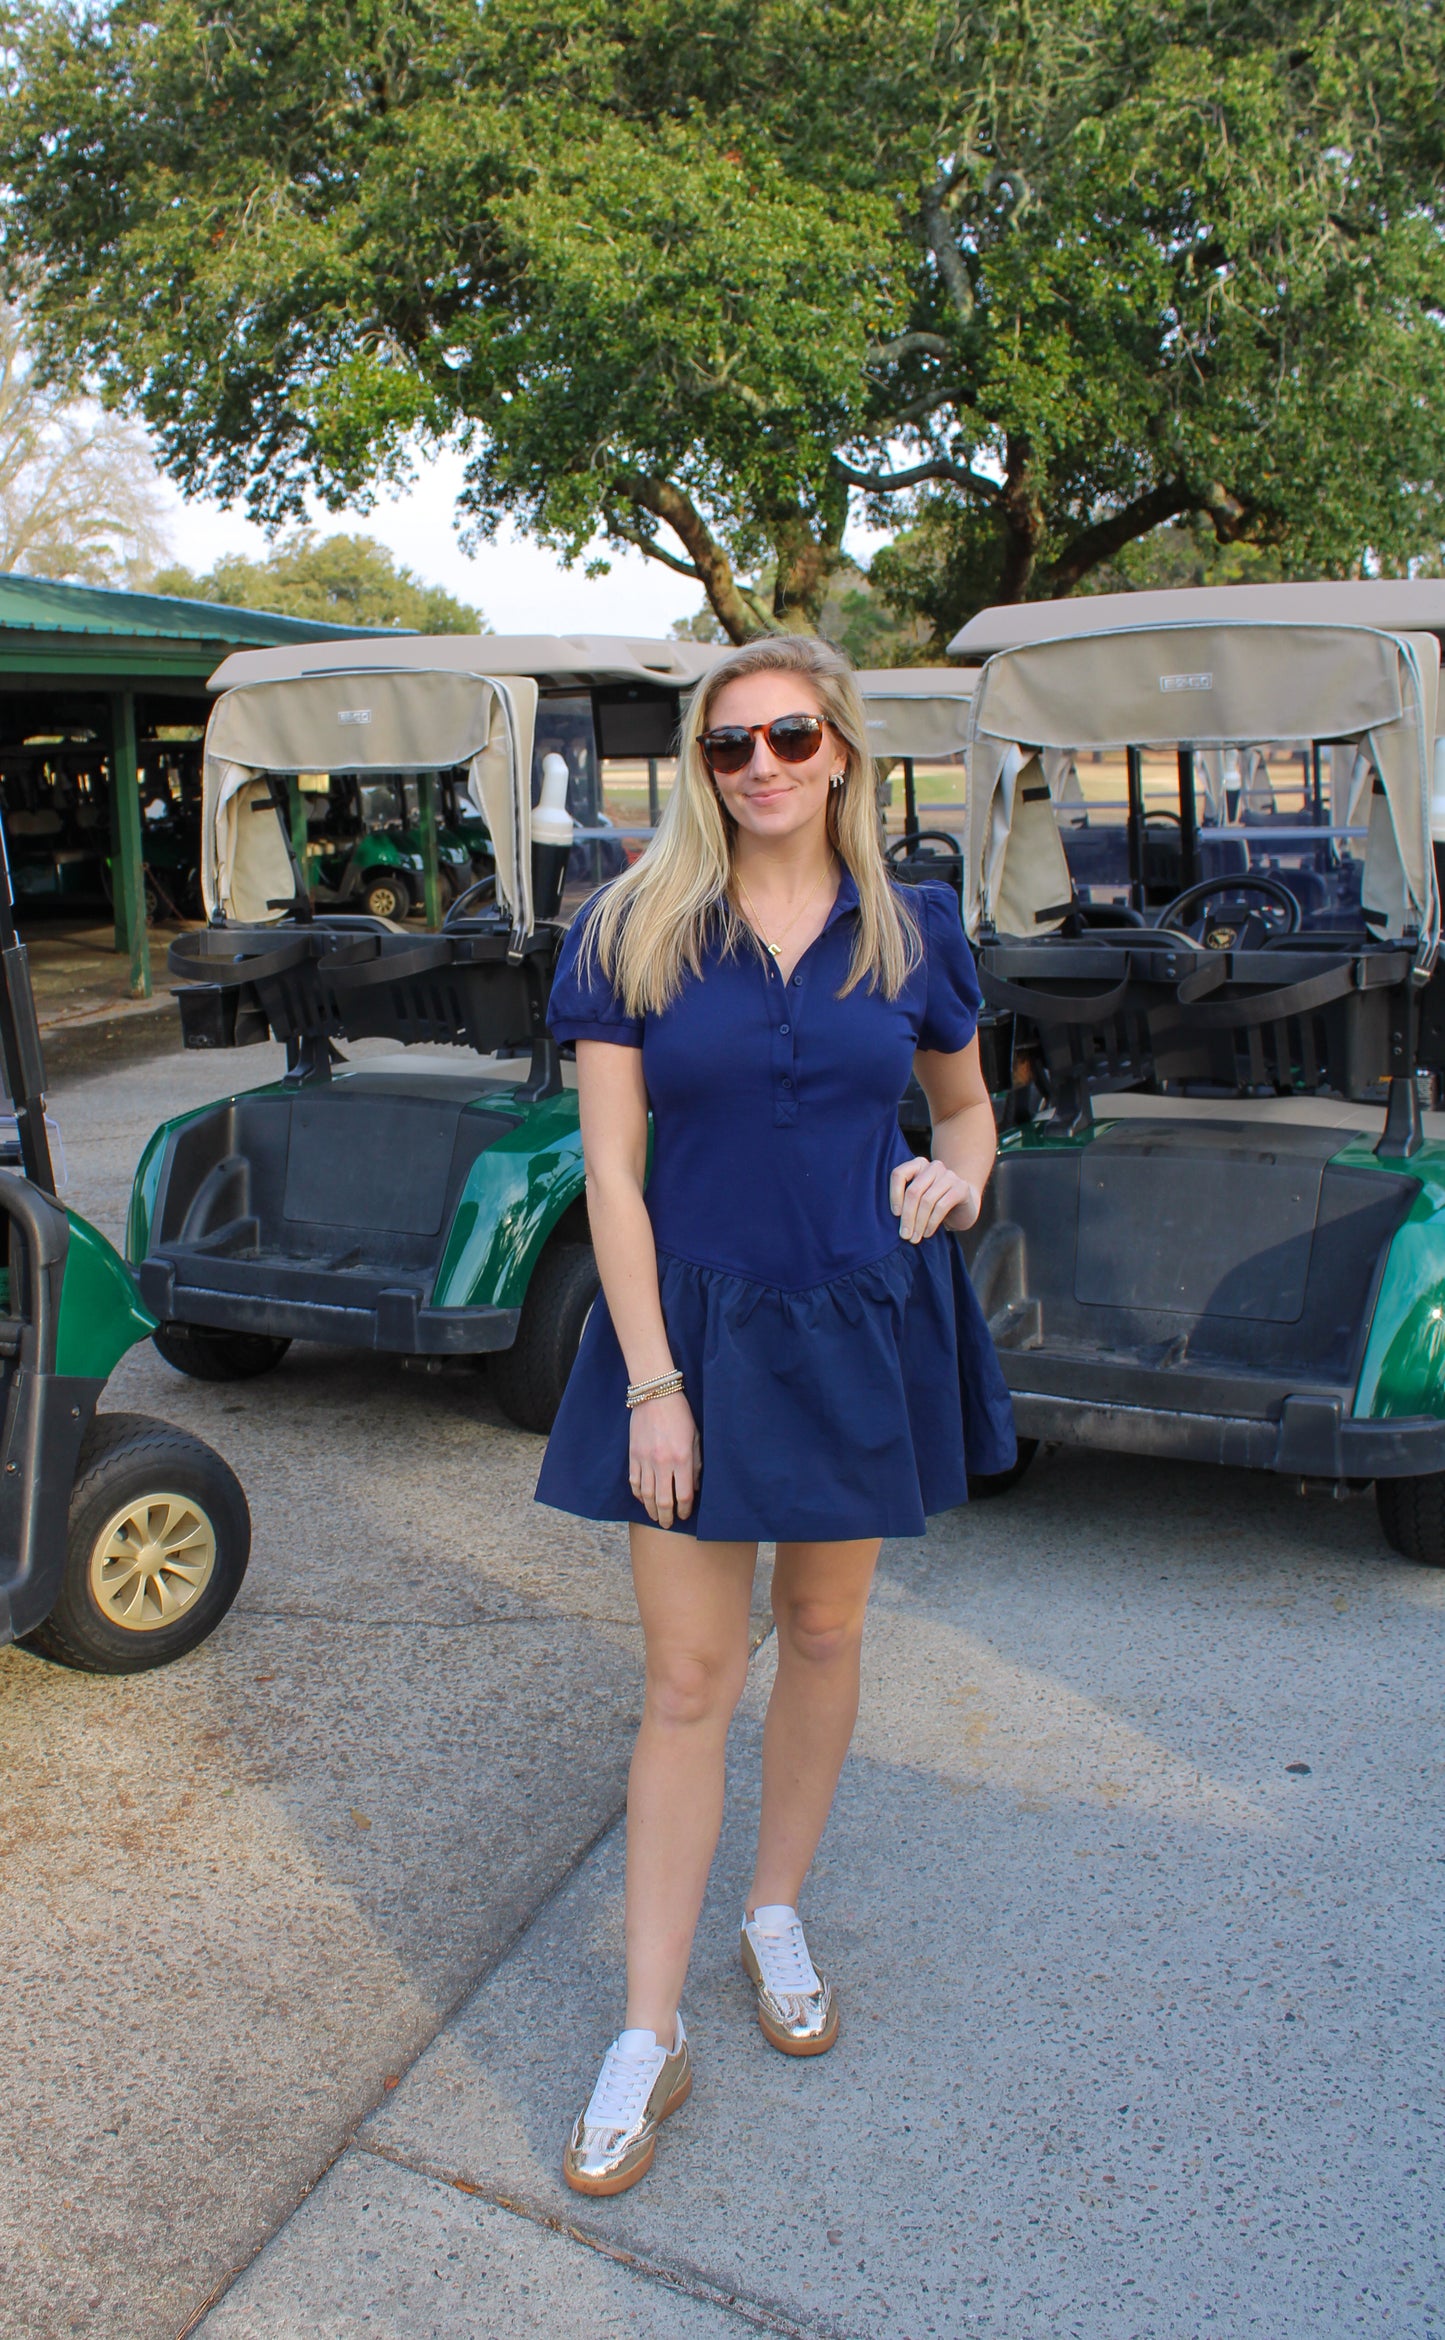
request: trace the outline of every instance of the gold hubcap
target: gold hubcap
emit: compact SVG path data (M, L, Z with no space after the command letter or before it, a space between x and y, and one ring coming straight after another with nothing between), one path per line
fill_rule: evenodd
M90 1589L97 1606L109 1622L129 1631L146 1632L174 1622L194 1605L213 1576L217 1549L215 1529L204 1511L189 1497L160 1491L126 1503L111 1516L94 1543L89 1569Z

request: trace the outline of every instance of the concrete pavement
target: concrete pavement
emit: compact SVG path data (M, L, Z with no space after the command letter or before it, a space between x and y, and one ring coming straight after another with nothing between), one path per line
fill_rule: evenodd
M737 1736L733 1804L688 1995L699 2080L642 2187L612 2202L582 2202L559 2183L557 2154L618 2013L622 1831L610 1832L372 2118L310 2199L200 2328L206 2340L461 2340L461 2335L690 2330L683 2313L722 2316L722 2327L853 2339L1326 2340L1445 2329L1440 2131L1442 1581L1385 1556L1368 1504L1315 1504L1245 1476L1056 1457L1009 1499L937 1522L924 1542L887 1547L872 1625L863 1719L807 1905L815 1943L844 1992L844 2033L829 2059L793 2064L769 2051L753 2024L734 1942L756 1791L757 1728L771 1652L760 1652ZM501 2259L530 2227L527 2293Z
M0 2111L0 2327L7 2340L170 2340L289 2211L445 2016L617 1812L637 1709L637 1637L622 1543L605 1530L559 1535L530 1500L541 1443L506 1426L477 1373L418 1377L389 1362L298 1347L275 1375L249 1385L197 1385L175 1374L146 1346L124 1362L106 1398L193 1427L229 1456L248 1490L255 1526L252 1565L236 1609L214 1638L177 1667L124 1681L73 1675L18 1650L0 1651L0 1915L11 2047ZM255 1049L242 1058L173 1055L54 1092L76 1202L118 1237L133 1163L158 1117L272 1071L280 1052Z

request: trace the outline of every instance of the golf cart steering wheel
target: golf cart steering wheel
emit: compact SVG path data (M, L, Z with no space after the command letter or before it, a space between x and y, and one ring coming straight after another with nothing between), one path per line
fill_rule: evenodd
M1295 896L1282 882L1266 876L1244 875L1203 880L1181 892L1158 913L1158 928L1180 928L1209 950L1257 947L1271 932L1295 935L1301 927L1301 908ZM1211 901L1252 895L1284 915L1282 926L1273 924L1262 909L1246 911L1241 922L1229 923L1232 913L1226 910L1212 933L1206 906Z
M957 885L962 881L963 855L958 839L949 833L935 830L909 831L894 840L885 848L885 859L891 870L898 870L917 860L922 860L925 875L929 873L929 864L936 868L941 882ZM944 847L944 852L930 851L919 855L918 848L925 847Z
M496 886L496 877L494 871L475 881L456 896L449 906L442 920L442 931L454 926L467 905L473 902L475 897L486 896L495 900Z

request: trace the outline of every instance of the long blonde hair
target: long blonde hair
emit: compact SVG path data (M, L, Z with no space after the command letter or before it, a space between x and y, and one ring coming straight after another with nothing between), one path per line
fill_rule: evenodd
M784 635L763 638L736 649L714 667L695 691L682 726L675 783L653 838L639 860L598 894L589 910L580 956L582 973L598 964L631 1015L661 1012L679 995L686 973L699 974L708 932L721 928L725 948L761 947L732 904L730 889L735 824L721 802L698 745L719 692L740 678L763 672L805 676L846 754L842 785L828 792L828 840L857 885L859 911L852 957L841 997L865 980L892 999L922 956L916 920L890 880L882 849L863 705L849 662L830 645L808 636Z

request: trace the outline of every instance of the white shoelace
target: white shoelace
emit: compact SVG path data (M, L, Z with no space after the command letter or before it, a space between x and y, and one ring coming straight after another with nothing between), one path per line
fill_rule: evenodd
M766 1988L778 1999L805 1998L818 1992L822 1986L809 1954L802 1924L795 1911L779 1907L760 1910L745 1924Z
M609 2048L583 2118L586 2129L626 2133L638 2123L652 2088L662 2070L668 2051L658 2045L652 2033L623 2031Z

